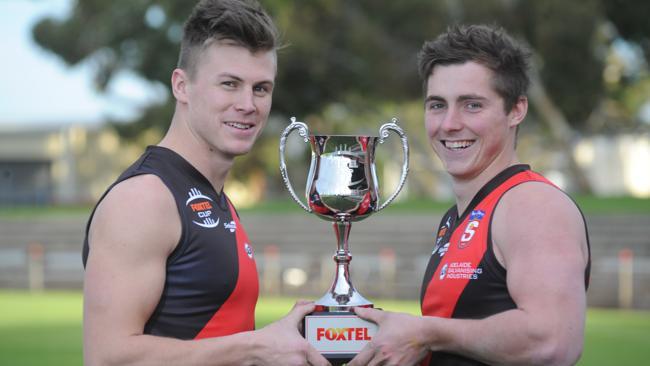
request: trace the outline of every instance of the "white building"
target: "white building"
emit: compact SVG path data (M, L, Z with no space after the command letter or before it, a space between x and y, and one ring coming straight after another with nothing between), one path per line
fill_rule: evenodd
M31 204L74 204L94 201L125 167L136 158L139 150L121 143L116 133L107 128L69 125L56 127L14 127L0 126L0 205Z

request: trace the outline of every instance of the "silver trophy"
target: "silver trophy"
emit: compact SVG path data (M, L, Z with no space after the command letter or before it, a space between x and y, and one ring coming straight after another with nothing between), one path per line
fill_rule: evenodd
M358 318L351 313L352 308L357 306L372 307L372 303L361 295L352 285L349 267L352 257L349 250L348 239L352 222L364 219L373 213L380 211L393 201L404 185L408 172L409 149L406 135L398 125L396 118L380 127L378 136L314 135L310 135L308 126L292 117L291 123L282 133L280 141L280 169L283 181L292 197L304 210L328 221L332 221L337 240L337 250L333 258L336 263L335 278L328 292L316 302L318 312L307 317L305 324L305 335L318 350L330 359L350 359L372 336L354 325L368 326L372 334L376 329L374 325ZM403 151L403 162L400 180L395 192L380 204L375 164L375 147L389 137L390 130L397 133L401 139ZM286 139L294 130L298 130L300 136L311 145L311 162L306 185L306 204L301 201L296 194L288 177L285 159L285 151ZM356 329L343 335L326 332L332 329ZM307 320L315 324L311 328Z

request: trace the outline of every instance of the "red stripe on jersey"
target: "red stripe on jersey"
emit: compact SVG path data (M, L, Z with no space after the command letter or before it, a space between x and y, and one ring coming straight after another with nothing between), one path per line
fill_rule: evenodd
M229 202L231 215L236 225L236 234L238 262L238 276L237 283L233 291L226 301L197 335L195 339L209 338L229 335L245 331L255 330L255 319L254 315L259 292L258 276L256 266L246 232L245 232L233 207Z
M421 309L423 315L451 318L458 303L459 298L470 281L476 279L484 269L478 267L481 262L488 247L489 226L493 212L501 196L508 190L521 183L531 181L539 181L552 184L542 176L531 171L524 171L514 175L498 186L474 207L468 207L473 211L454 229L449 242L449 248L442 258L427 287L422 303ZM473 217L473 212L477 212L477 216ZM436 253L432 255L440 255Z
M470 221L468 216L454 231L450 239L449 249L444 256L429 283L422 305L422 315L435 316L449 318L452 314L460 296L472 277L472 268L476 269L486 250L486 240L480 240L480 232L488 232L485 228L489 223L484 216L480 221L474 220L472 226L468 226ZM467 237L473 235L469 240L461 241L463 236ZM474 234L466 234L472 230Z

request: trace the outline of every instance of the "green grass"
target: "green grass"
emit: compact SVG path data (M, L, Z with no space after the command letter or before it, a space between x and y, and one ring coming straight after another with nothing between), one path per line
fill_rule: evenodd
M431 212L442 213L446 212L455 202L449 201L435 201L428 199L419 199L400 202L393 202L382 212L393 213L406 213L410 212L417 213L427 213ZM252 207L247 207L237 208L243 213L303 213L304 211L295 203L290 199L284 200L269 200Z
M82 364L82 295L78 292L47 292L36 294L20 291L0 290L0 365L22 366L59 365L73 366ZM648 345L648 335L650 331L650 311L627 311L596 309L590 309L588 313L584 353L579 366L644 365L650 357L650 349ZM258 328L263 326L285 315L293 305L294 300L285 298L263 298L259 301L256 315ZM417 314L419 309L416 301L376 300L377 306L390 310Z
M583 196L574 196L574 198L585 214L650 214L650 199L643 199L631 197L605 197ZM448 200L442 201L425 198L412 199L392 203L382 212L389 213L445 213L455 202ZM253 207L238 209L244 213L302 213L303 211L299 206L290 199L284 200L273 200L265 201Z
M31 294L27 292L20 292L0 291L0 365L22 366L37 365L82 365L82 307L81 294L77 292L50 292L39 294Z
M585 366L642 365L647 365L650 358L650 343L647 336L650 332L650 311L630 311L595 309L590 309L587 318L585 342L583 355L578 365Z
M576 196L574 198L585 214L636 214L641 213L646 214L650 214L650 199L645 199L630 197L612 197L602 198L591 196Z
M576 196L574 198L585 214L650 214L650 199L642 199L630 197L612 197ZM0 206L0 219L27 219L37 217L88 216L91 211L91 206L78 205L80 206ZM436 201L425 198L421 198L398 202L394 202L385 209L385 213L443 213L455 203L451 201ZM303 213L302 209L290 199L266 200L252 207L237 207L242 214L253 213Z

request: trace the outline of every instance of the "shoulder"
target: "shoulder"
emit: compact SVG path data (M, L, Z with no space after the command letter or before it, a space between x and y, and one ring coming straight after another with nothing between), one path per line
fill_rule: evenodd
M495 214L507 217L511 220L527 221L533 218L540 219L545 221L554 222L560 220L566 223L582 223L582 216L578 208L568 195L553 185L544 182L534 181L522 183L512 188L503 195L498 205Z
M531 181L520 184L512 188L503 195L495 210L492 225L493 240L498 258L500 255L507 262L508 254L519 252L530 253L553 250L561 253L567 250L573 251L578 248L584 253L583 257L586 258L586 236L584 220L580 211L574 202L561 190L549 184L542 182Z
M558 188L546 182L534 181L529 181L517 185L505 192L498 206L506 207L510 210L518 210L528 212L534 215L536 212L540 214L547 213L561 214L562 213L581 218L581 214L576 205L567 194Z
M147 251L153 249L161 251L168 254L172 252L180 236L181 228L179 215L173 195L162 181L156 176L149 173L132 177L119 183L112 188L98 206L91 223L89 235L89 243L95 250L97 245L108 246L114 246L123 243L138 243L138 245L129 249L140 249Z

